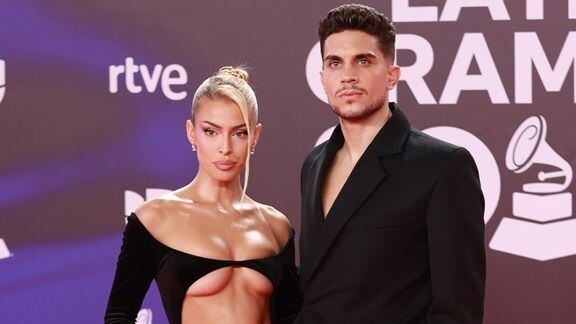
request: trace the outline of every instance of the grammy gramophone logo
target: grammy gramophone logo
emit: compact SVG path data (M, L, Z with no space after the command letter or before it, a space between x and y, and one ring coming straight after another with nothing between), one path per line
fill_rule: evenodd
M152 324L153 314L152 315L152 310L147 308L142 308L138 313L136 320L136 324Z
M513 217L503 217L489 245L493 249L541 261L545 261L576 254L576 218L572 217L572 194L566 190L572 181L573 172L569 163L553 150L546 140L547 128L546 120L541 116L532 116L527 119L518 127L509 144L506 155L506 165L508 169L516 173L522 173L531 168L542 168L542 166L552 166L556 170L548 172L540 171L537 175L537 181L524 184L521 191L513 193L512 200Z

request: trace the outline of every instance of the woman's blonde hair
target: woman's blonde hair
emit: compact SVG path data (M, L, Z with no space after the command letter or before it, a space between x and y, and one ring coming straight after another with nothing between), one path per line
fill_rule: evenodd
M249 75L245 68L241 67L224 66L220 68L217 74L207 79L199 86L194 95L192 103L191 116L192 122L194 122L195 112L203 99L218 100L225 100L233 102L239 107L248 131L248 140L247 155L245 163L245 169L242 201L245 195L248 183L249 171L249 165L252 147L254 145L253 141L254 131L258 121L258 106L255 94L253 90L248 83Z

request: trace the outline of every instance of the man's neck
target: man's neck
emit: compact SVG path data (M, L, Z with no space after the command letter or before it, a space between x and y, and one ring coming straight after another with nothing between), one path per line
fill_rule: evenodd
M391 110L389 109L388 102L383 107L376 112L366 118L358 120L347 120L340 118L339 120L345 142L340 152L347 158L354 162L358 161L366 149L370 144L380 130L392 116Z

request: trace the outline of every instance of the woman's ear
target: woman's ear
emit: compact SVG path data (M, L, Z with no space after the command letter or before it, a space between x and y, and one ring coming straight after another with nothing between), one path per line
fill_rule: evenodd
M255 127L254 129L252 141L251 146L251 150L253 151L258 143L262 128L262 124L260 123L258 123Z
M189 141L191 144L195 144L195 137L194 128L194 124L192 120L188 119L186 122L186 129L187 137Z

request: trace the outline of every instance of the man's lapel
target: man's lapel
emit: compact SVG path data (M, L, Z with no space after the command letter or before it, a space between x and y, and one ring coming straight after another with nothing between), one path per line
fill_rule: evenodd
M386 176L386 172L381 166L378 157L369 146L353 169L333 204L324 222L316 251L315 250L312 266L309 270L309 279L313 276L314 272L328 251L342 229L355 212L370 195ZM319 191L318 199L321 199L321 191ZM320 204L320 211L322 214L322 204Z
M409 134L410 126L406 118L393 102L389 106L393 113L392 118L384 125L358 161L333 204L322 226L318 247L311 253L312 265L307 274L308 280L313 276L315 271L318 267L343 228L356 211L373 192L387 177L387 173L384 167L386 156L393 155L402 152L403 146ZM316 170L318 176L314 180L314 213L310 213L310 217L323 217L322 202L322 188L327 171L334 155L342 144L336 148L332 147L330 156L324 154L322 162ZM340 132L334 135L342 137L341 130L338 126L334 132ZM330 142L327 147L330 147Z
M316 254L324 221L322 199L322 190L324 181L331 162L334 156L344 143L344 140L339 125L338 125L320 153L317 158L309 167L310 173L308 177L307 187L305 189L305 197L309 197L303 216L301 225L302 229L302 234L301 241L305 239L305 250L301 252L301 269L303 278L305 279Z

